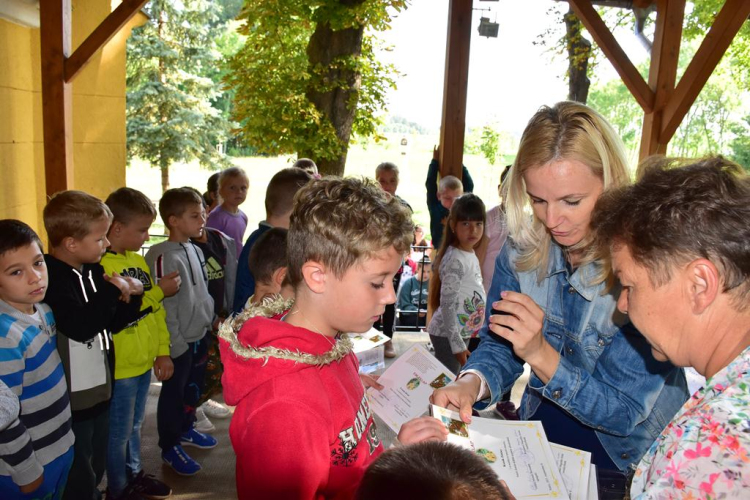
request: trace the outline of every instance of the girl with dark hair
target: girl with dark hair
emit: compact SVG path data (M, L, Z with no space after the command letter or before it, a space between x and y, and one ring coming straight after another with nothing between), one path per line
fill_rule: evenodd
M473 194L466 194L457 199L451 209L444 231L441 245L434 263L429 295L429 306L434 313L427 328L438 360L455 373L466 363L469 353L467 346L470 339L476 337L484 321L486 296L483 286L480 265L474 250L482 239L486 217L485 205L480 198Z

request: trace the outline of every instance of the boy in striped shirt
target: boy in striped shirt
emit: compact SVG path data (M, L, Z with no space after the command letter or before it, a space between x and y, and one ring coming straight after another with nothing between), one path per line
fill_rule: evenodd
M47 289L47 270L39 238L29 226L17 220L0 220L0 379L17 397L20 403L20 411L17 417L0 427L0 496L4 499L36 498L55 499L61 498L72 462L74 437L71 427L71 410L63 367L56 347L57 341L54 318L48 305L42 303Z

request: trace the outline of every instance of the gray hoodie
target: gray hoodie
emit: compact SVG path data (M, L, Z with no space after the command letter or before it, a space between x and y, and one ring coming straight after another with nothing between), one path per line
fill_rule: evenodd
M177 270L181 278L181 285L179 290L174 296L165 298L163 302L166 312L166 320L171 342L170 355L174 359L186 352L190 343L200 340L211 328L214 319L213 300L208 291L204 254L195 244L166 241L149 248L145 258L157 283L166 275Z

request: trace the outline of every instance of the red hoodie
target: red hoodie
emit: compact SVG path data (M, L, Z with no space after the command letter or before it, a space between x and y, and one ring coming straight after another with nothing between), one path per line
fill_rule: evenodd
M233 336L231 326L221 332L221 354L224 365L223 383L225 402L237 406L230 427L230 437L236 456L236 475L238 498L243 499L352 499L366 467L383 451L358 372L358 362L348 341L340 340L333 347L333 340L318 333L273 319L254 317L244 322L237 336Z

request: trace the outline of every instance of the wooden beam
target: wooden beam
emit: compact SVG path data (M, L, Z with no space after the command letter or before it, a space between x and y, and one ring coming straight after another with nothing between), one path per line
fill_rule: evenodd
M443 96L443 110L440 135L440 171L442 176L453 175L461 179L462 175L463 151L465 136L466 110L471 32L472 8L472 0L450 0L449 10L445 73Z
M590 0L569 0L569 4L600 47L606 56L613 65L629 90L644 111L650 113L653 109L655 95L614 37L592 5Z
M40 3L40 39L44 152L46 188L47 195L72 188L73 182L72 101L72 86L64 80L64 61L70 52L71 44L71 0L45 0Z
M665 154L668 141L660 141L661 126L663 111L674 91L675 86L686 0L659 0L657 7L657 13L653 48L651 52L651 63L649 73L649 87L655 92L654 109L652 113L645 113L641 139L640 158L642 159L653 154Z
M121 4L105 18L67 60L65 63L65 81L70 82L85 66L90 61L91 57L113 37L143 6L149 0L123 0Z
M685 72L665 108L659 140L665 143L671 139L682 121L739 30L750 14L750 0L727 0Z

